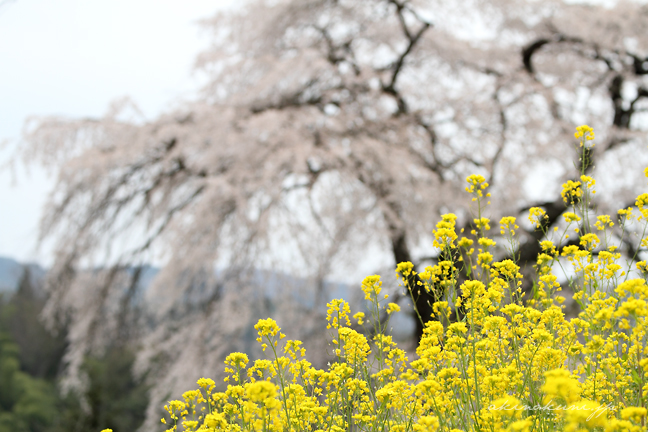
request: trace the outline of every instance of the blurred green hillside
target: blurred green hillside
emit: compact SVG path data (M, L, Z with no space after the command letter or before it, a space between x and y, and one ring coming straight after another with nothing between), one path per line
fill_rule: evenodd
M60 331L56 336L47 331L39 319L46 298L41 285L44 269L34 265L24 266L12 260L0 258L0 357L0 432L80 432L100 430L104 428L135 431L143 422L145 409L148 403L146 386L132 377L131 370L134 357L131 348L117 342L100 355L86 358L83 367L86 383L84 390L78 393L63 393L60 388L60 378L65 366L66 331Z

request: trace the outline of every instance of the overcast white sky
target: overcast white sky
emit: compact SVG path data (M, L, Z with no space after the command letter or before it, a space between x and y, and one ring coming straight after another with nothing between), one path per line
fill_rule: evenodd
M195 21L214 14L218 9L236 4L234 0L0 0L0 141L19 142L23 121L30 115L98 116L103 114L112 100L129 95L142 109L145 115L151 118L181 97L187 97L196 87L197 80L192 75L193 60L197 54L209 41ZM0 170L0 255L26 261L48 262L46 252L37 253L35 249L36 233L41 208L52 183L42 172L18 170L14 185L10 172ZM0 151L0 164L6 160L9 151Z

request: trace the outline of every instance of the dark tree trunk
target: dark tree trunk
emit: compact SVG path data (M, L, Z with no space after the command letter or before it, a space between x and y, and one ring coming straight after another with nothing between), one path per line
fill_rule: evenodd
M417 342L421 339L425 322L432 320L433 314L432 304L438 300L426 292L423 288L418 285L420 279L418 275L409 277L408 283L409 287L413 288L413 292L415 301L415 306L423 322L419 318L414 311L416 326L415 331L415 335ZM391 240L393 252L396 264L407 261L412 262L411 256L407 246L405 233L401 232L397 236L393 236Z

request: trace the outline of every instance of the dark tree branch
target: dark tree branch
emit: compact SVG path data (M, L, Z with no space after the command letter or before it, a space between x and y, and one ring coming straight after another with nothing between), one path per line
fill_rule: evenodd
M169 224L177 213L182 210L194 201L206 189L206 185L201 185L186 199L181 203L168 210L167 214L162 222L152 235L148 237L146 241L138 248L133 251L130 255L135 256L147 250L151 245L155 239L159 237Z
M427 169L436 174L440 182L444 182L443 167L439 164L436 152L436 148L438 140L438 137L432 125L428 124L420 115L416 115L415 120L418 125L424 129L428 137L431 149L430 153L434 160L433 164L429 161L419 152L415 152L420 160Z
M542 229L536 229L526 232L532 240L522 244L517 252L518 258L518 262L525 264L535 262L539 253L541 252L541 248L539 242L542 238L544 234L543 229L546 231L556 223L561 215L568 209L561 198L551 202L538 203L534 205L522 208L521 211L527 211L532 207L539 207L544 208L547 217L542 222Z
M552 38L542 38L538 39L524 47L522 51L522 60L525 70L531 75L535 74L535 70L533 66L533 56L545 45L552 43L572 43L583 44L584 42L582 39L565 35L557 31L554 27L550 25L550 29L554 34ZM596 52L598 53L598 47L594 46Z
M397 13L402 30L408 41L408 45L395 62L391 66L392 74L388 84L382 84L382 90L386 93L392 95L396 99L398 106L398 110L397 115L406 113L408 109L405 101L401 94L396 89L396 83L403 66L406 58L427 29L431 27L431 23L423 21L417 16L422 25L416 33L412 34L405 21L404 12L406 10L404 5L395 0L389 1L396 6Z
M359 66L355 60L355 55L352 48L352 38L346 41L337 47L327 30L327 29L319 27L315 27L322 35L327 48L327 53L326 58L331 64L336 66L345 61L349 63L352 67L356 76L360 75L361 71ZM339 50L343 52L343 55L338 54Z
M306 93L317 81L317 79L311 79L301 88L291 93L282 95L277 102L269 101L265 103L257 103L250 108L251 114L258 114L270 110L283 110L289 108L293 108L311 105L312 106L320 105L322 101L321 95L313 95L308 97L304 97Z
M632 58L633 62L633 66L635 75L639 76L648 74L648 56L644 58L641 58L634 54L626 52L626 54Z
M491 167L489 176L487 181L491 186L494 184L495 168L501 157L506 146L506 132L508 124L504 107L498 97L499 87L493 94L493 99L497 104L499 108L499 117L501 129L500 136L500 144L496 152L491 161Z
M630 129L630 127L632 116L636 111L635 104L643 98L648 98L648 90L643 87L638 88L637 96L629 104L628 108L624 108L624 103L625 101L622 94L624 81L623 75L617 74L612 80L608 89L614 108L614 114L613 125L620 129Z
M522 53L522 59L524 67L529 74L533 75L535 72L533 65L532 60L533 55L545 45L549 43L551 40L543 38L535 41L523 48Z
M630 124L631 114L630 110L624 109L623 105L624 99L623 101L622 91L624 78L621 74L617 74L612 80L609 86L609 92L614 108L614 115L613 124L620 129L628 129Z

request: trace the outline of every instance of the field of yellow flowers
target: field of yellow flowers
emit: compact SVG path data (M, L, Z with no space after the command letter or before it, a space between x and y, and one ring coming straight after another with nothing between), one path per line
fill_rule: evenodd
M572 431L646 431L646 406L648 390L648 352L646 348L648 284L646 262L622 260L611 230L627 235L639 233L643 248L648 246L648 193L637 196L635 207L620 210L616 216L596 215L591 203L596 181L585 174L584 165L580 179L563 184L562 195L570 210L564 214L564 229L547 230L543 209L530 208L529 220L544 233L532 293L523 297L521 274L514 258L494 263L492 252L496 242L487 236L492 222L483 216L489 196L485 179L478 175L469 176L466 191L472 195L475 207L474 229L467 238L455 230L456 215L444 214L435 231L435 245L441 252L437 264L417 273L411 263L400 263L395 273L411 296L416 296L420 290L444 290L446 300L433 304L437 319L428 322L413 360L390 339L384 318L400 309L382 293L380 276L367 276L361 284L370 312L353 314L344 299L328 303L328 323L335 359L325 371L311 367L300 341L287 340L273 319L261 319L255 327L268 358L250 362L246 353L232 353L226 358L227 390L219 393L213 380L203 377L196 388L164 406L168 414L162 421L172 431L448 431ZM578 318L565 319L556 271L571 275L568 282L581 309ZM501 218L498 242L504 241L512 257L517 247L515 217ZM594 132L587 126L579 126L575 135L584 154L593 144ZM351 319L368 330L363 335L352 328ZM570 234L578 239L564 247Z

